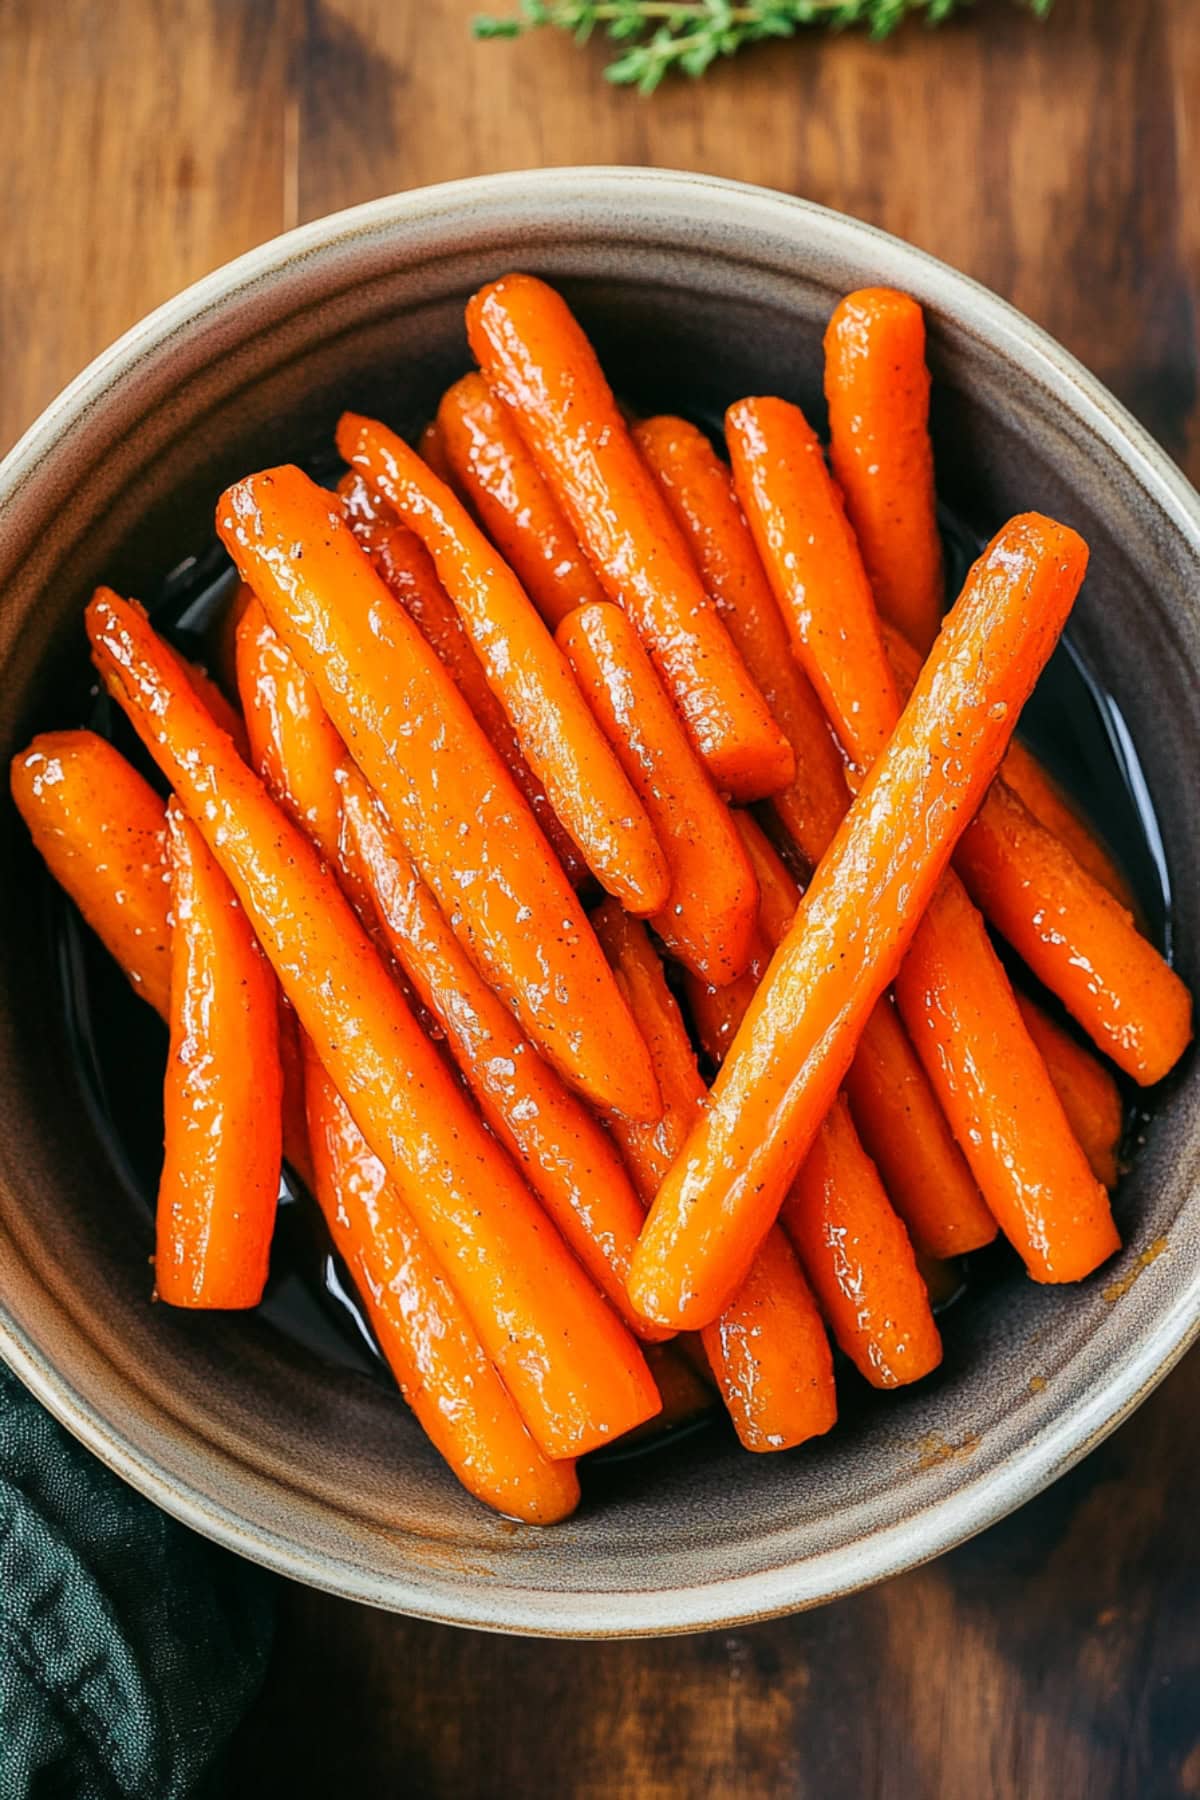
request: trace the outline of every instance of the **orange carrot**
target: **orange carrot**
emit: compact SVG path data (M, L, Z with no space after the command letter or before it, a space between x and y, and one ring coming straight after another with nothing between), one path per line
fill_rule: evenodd
M773 795L771 805L810 868L815 866L850 804L842 758L821 706L793 654L786 625L765 576L754 542L733 493L730 473L703 432L679 418L658 417L635 426L633 435L676 521L687 540L709 596L794 753L795 774L791 782Z
M466 496L484 529L514 572L552 631L575 606L605 599L603 591L558 503L547 486L507 410L496 399L481 376L472 372L456 383L443 398L438 413L440 436L456 489Z
M278 1037L278 996L275 979L234 892L196 829L173 799L166 813L172 884L172 970L169 1008L170 1046L164 1090L165 1151L156 1209L155 1295L165 1303L188 1308L248 1308L259 1304L266 1281L280 1181L282 1081Z
M669 1343L649 1344L644 1351L663 1403L661 1414L631 1435L658 1436L713 1410L716 1397L701 1350L699 1358L688 1357L676 1339Z
M703 1333L703 1348L742 1445L749 1450L766 1451L793 1446L830 1429L837 1417L831 1355L819 1313L795 1255L781 1231L769 1231L749 1272L726 1309ZM612 1127L644 1199L651 1200L705 1106L705 1092L677 1005L666 984L661 964L644 928L607 901L596 914L596 928L653 1054L664 1103L663 1119L653 1128L617 1122Z
M88 608L89 636L101 674L169 780L230 881L305 1031L368 1142L399 1186L536 1439L549 1456L570 1457L608 1441L655 1412L659 1401L637 1346L574 1261L503 1152L483 1127L430 1042L420 1030L318 853L273 801L179 677L139 608L100 588Z
M347 1264L381 1350L401 1392L429 1437L468 1492L503 1514L544 1526L568 1516L579 1503L579 1484L572 1461L550 1461L538 1447L482 1345L466 1311L441 1270L403 1198L366 1142L310 1046L306 1054L308 1116L316 1173L316 1194L334 1244Z
M237 695L236 648L236 633L243 613L253 598L253 593L247 584L239 581L234 587L209 635L209 653L222 691L228 696Z
M558 293L534 277L515 275L489 285L474 296L467 308L468 337L489 385L512 412L521 434L588 556L608 596L628 610L718 789L742 800L760 798L784 788L795 775L791 751L705 594L680 532L639 455L588 340Z
M599 1106L645 1119L656 1117L657 1099L650 1060L577 900L519 793L447 673L403 608L394 601L323 492L295 469L282 469L237 485L220 505L219 528L231 552L255 576L256 590L270 619L315 683L326 709L478 967L562 1075Z
M423 542L479 656L492 691L504 706L529 764L544 785L554 809L602 885L633 912L649 914L660 910L669 885L665 861L652 827L630 783L579 692L563 656L511 570L495 552L453 494L403 441L378 423L347 412L338 424L338 447L348 463L361 470Z
M1020 710L1053 647L1082 578L1087 550L1076 534L1037 515L1024 515L1007 525L973 568L893 737L870 771L798 909L713 1088L709 1109L658 1194L635 1254L629 1291L640 1312L658 1322L689 1329L716 1316L741 1281L844 1078L866 1019L893 977L944 872L956 841L995 773ZM1104 1199L1081 1158L1081 1187Z
M782 1205L781 1220L794 1245L840 1347L873 1386L885 1388L908 1384L930 1373L941 1362L942 1346L926 1287L908 1237L855 1130L845 1097L838 1096Z
M925 359L925 323L921 306L909 296L881 286L850 293L836 306L825 335L825 390L829 412L831 462L881 613L926 653L939 630L944 600L942 549L937 525L932 446L928 430L930 378Z
M560 625L557 638L593 711L644 806L665 853L671 883L665 904L651 922L671 953L697 975L719 985L737 977L747 966L758 901L754 874L728 810L691 745L626 614L606 601L577 608Z
M313 685L269 624L259 602L254 599L244 611L237 633L238 686L248 732L251 762L283 809L308 835L332 867L337 863L340 816L337 773L346 755L343 743L316 695Z
M417 449L422 459L438 478L452 488L455 484L455 475L448 458L443 434L436 415L425 426L418 440Z
M1026 745L1015 738L1002 766L1002 777L1039 821L1066 844L1077 861L1096 880L1106 887L1126 910L1136 912L1135 898L1128 882L1109 851L1092 828Z
M1097 1179L1110 1190L1116 1186L1119 1177L1118 1150L1124 1126L1124 1109L1119 1087L1108 1069L1038 1004L1018 991L1017 1003L1029 1034L1042 1056L1074 1132Z
M492 689L459 616L437 578L433 562L420 540L374 495L360 473L351 470L338 486L354 536L389 589L405 608L458 687L484 733L505 764L575 887L588 876L585 862L551 806L543 786L526 761L512 725Z
M40 734L10 765L12 797L49 869L135 988L163 1018L167 1017L170 988L169 876L164 859L164 803L111 744L88 730Z
M221 688L201 664L181 658L182 665L188 680L220 728L232 739L240 754L248 756L250 747L246 724L240 713L226 697Z
M444 1032L447 1043L485 1119L513 1157L580 1262L634 1331L654 1337L662 1333L639 1320L629 1302L625 1283L643 1212L618 1155L598 1122L536 1051L471 963L361 775L350 766L342 772L342 803L347 831L357 865L364 873L389 947Z
M1092 1174L987 935L983 921L959 882L944 882L911 946L895 983L897 1004L943 1109L1003 1231L1022 1256L1033 1279L1044 1282L1067 1282L1085 1277L1120 1246L1105 1191ZM949 1046L964 1041L987 1045L988 1081L984 1087ZM981 1004L978 970L994 964L994 978Z
M1181 980L1138 929L1130 913L1075 858L1068 846L1031 813L1003 778L993 784L957 850L955 865L973 899L1048 989L1056 995L1097 1044L1126 1073L1145 1086L1162 1078L1176 1063L1192 1037L1192 997ZM888 645L904 687L915 675L916 658L910 647L894 640Z
M940 1257L962 1254L991 1242L998 1231L942 1112L923 1068L887 996L879 1001L866 1022L845 1085L855 1125L882 1176L887 1196L917 1245ZM735 816L755 869L761 895L760 922L768 946L776 948L788 931L800 897L795 881L754 820L741 812Z

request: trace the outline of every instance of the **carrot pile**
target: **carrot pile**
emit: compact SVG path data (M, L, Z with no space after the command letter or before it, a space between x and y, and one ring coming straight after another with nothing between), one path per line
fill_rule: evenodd
M92 731L48 732L13 761L12 795L47 865L130 981L169 1026L154 1266L157 1299L193 1309L253 1308L266 1287L282 1159L319 1209L403 1397L466 1490L509 1517L549 1525L579 1504L579 1458L721 1404L746 1449L769 1454L821 1437L837 1422L839 1362L881 1390L927 1378L944 1355L934 1305L960 1285L956 1259L1005 1235L1039 1282L1078 1281L1114 1254L1124 1080L1159 1082L1191 1041L1191 996L1135 921L1124 876L1099 838L1013 733L1083 581L1088 549L1070 527L1030 511L1000 526L945 618L922 312L910 297L876 287L845 297L825 334L828 452L795 404L765 396L729 408L724 449L682 417L627 421L564 299L535 277L511 274L471 299L466 330L479 367L449 389L415 450L380 421L346 413L336 433L346 472L332 493L291 464L247 475L218 499L215 521L239 583L210 645L213 675L182 658L135 601L99 588L86 611L93 662L142 743L153 782Z

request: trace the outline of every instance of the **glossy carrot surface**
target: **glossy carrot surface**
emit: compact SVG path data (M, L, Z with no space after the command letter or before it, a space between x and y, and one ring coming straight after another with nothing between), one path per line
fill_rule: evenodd
M259 1304L266 1281L280 1181L282 1080L278 1036L278 993L275 978L230 884L195 827L173 800L166 811L171 879L172 967L169 1009L170 1045L164 1089L165 1148L156 1215L155 1294L162 1302L189 1308L248 1308Z
M650 921L673 956L700 977L720 985L740 975L748 964L758 902L755 876L729 811L692 747L629 618L619 607L603 602L578 608L565 618L557 635L582 691L643 804L665 854L670 883L665 903Z
M570 1457L612 1439L655 1412L659 1400L636 1345L563 1245L507 1157L483 1127L406 1006L327 868L182 684L140 609L101 588L88 607L89 634L99 670L225 870L305 1031L368 1142L402 1190L537 1441L549 1456Z
M708 594L794 753L795 773L791 782L773 795L771 804L793 842L811 867L815 867L849 804L843 761L822 708L793 653L788 631L733 491L730 471L700 429L676 417L655 417L634 427L634 438L689 545Z
M306 1055L308 1118L316 1176L316 1194L333 1242L347 1265L382 1352L403 1395L436 1448L468 1491L500 1513L534 1524L550 1524L568 1516L579 1503L579 1485L573 1462L547 1459L531 1436L451 1284L447 1281L401 1194L369 1147L312 1049Z
M326 495L297 470L283 469L240 483L222 501L218 525L232 553L254 574L265 611L315 683L330 716L478 967L561 1074L602 1108L644 1118L656 1117L657 1099L648 1053L625 1008L579 903L525 803L446 670L375 572Z
M1020 797L1036 818L1065 843L1081 866L1112 893L1115 899L1130 912L1135 912L1135 900L1129 884L1112 855L1096 833L1025 744L1014 739L1002 767L1003 778Z
M791 751L706 595L682 536L635 447L590 343L559 294L537 278L513 274L480 290L467 306L468 337L490 387L512 412L521 433L610 597L630 613L718 789L740 799L760 798L787 786L795 772Z
M752 1451L789 1448L827 1431L836 1420L836 1398L829 1345L813 1297L793 1251L780 1231L769 1232L748 1274L724 1312L702 1334L703 1349L741 1443ZM706 1096L679 1009L665 981L662 964L644 928L608 902L597 913L597 930L652 1051L664 1103L664 1117L654 1129L618 1125L613 1128L644 1199L651 1200L703 1111Z
M1124 1108L1118 1084L1107 1067L1034 1000L1017 991L1017 1003L1029 1034L1042 1056L1076 1138L1083 1149L1095 1178L1111 1191L1119 1179L1118 1153L1124 1126Z
M330 865L336 865L339 831L338 771L347 753L308 677L271 626L259 602L253 599L242 615L237 634L237 665L238 685L249 739L250 759L277 801L317 846Z
M927 653L939 629L944 601L942 550L937 524L933 456L929 430L930 375L925 360L925 322L921 306L907 294L877 286L853 292L837 304L825 335L825 390L829 413L830 461L882 615Z
M505 709L528 763L542 782L553 807L597 879L632 912L656 913L666 898L668 875L661 847L629 781L579 691L562 654L510 568L487 541L455 496L404 442L378 422L345 413L338 425L338 447L349 464L362 470L424 544L483 665L490 687Z
M813 880L714 1085L709 1108L659 1192L635 1254L630 1286L635 1305L649 1318L687 1330L713 1319L740 1284L845 1075L866 1019L893 977L961 834L997 769L1019 713L1056 640L1082 579L1087 550L1075 533L1037 515L1022 515L1004 528L975 565L884 753L874 764Z
M440 437L457 488L467 496L485 531L499 550L552 630L577 606L605 599L605 594L559 504L546 483L507 409L496 399L480 374L470 373L455 384L442 399L438 415Z
M170 988L170 894L164 842L165 803L112 745L91 731L42 733L12 761L9 777L13 799L49 869L135 988L163 1018L167 1017Z
M626 1322L641 1334L662 1335L638 1319L629 1302L625 1283L644 1212L622 1163L600 1124L536 1051L474 967L360 773L348 767L342 778L343 811L356 862L365 875L386 939L421 1000L441 1026L449 1048L487 1123L512 1155L575 1255Z

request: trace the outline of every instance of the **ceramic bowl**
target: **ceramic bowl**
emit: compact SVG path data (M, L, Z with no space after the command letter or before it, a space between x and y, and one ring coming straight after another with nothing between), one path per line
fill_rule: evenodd
M6 800L0 926L0 1351L47 1406L104 1460L168 1511L246 1556L329 1590L428 1618L509 1631L584 1636L670 1632L740 1622L814 1604L932 1557L1029 1499L1113 1427L1170 1368L1200 1326L1200 1073L1191 1061L1159 1095L1117 1204L1127 1247L1113 1266L1079 1288L1049 1291L1007 1272L947 1315L945 1370L912 1393L856 1400L830 1439L787 1456L746 1456L716 1427L665 1452L596 1469L578 1517L549 1531L493 1519L458 1488L386 1386L304 1347L260 1316L192 1318L150 1304L146 1208L108 1148L59 1004L62 948L48 928L49 889ZM1200 837L1194 829L1200 743L1200 500L1145 434L1067 354L1003 302L921 253L860 223L772 193L678 173L591 169L508 175L395 196L313 224L251 253L160 309L103 356L51 406L0 470L0 721L6 758L36 730L82 718L88 684L81 609L98 579L139 595L158 591L164 572L211 547L213 503L222 485L248 469L310 452L348 404L413 431L467 362L462 303L480 282L518 266L563 285L625 393L709 417L744 392L781 391L821 416L819 334L838 295L883 281L914 292L929 310L939 464L945 497L981 531L1032 504L1068 520L1090 540L1094 560L1073 628L1075 646L1115 704L1108 726L1131 735L1158 815L1181 970L1194 981L1200 930Z

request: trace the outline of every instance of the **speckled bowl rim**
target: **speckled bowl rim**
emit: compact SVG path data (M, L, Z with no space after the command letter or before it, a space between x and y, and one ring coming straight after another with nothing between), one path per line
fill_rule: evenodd
M924 1506L904 1521L792 1566L686 1584L668 1592L578 1592L553 1596L491 1584L478 1596L466 1577L451 1608L434 1604L420 1579L380 1578L331 1558L316 1559L275 1531L236 1514L127 1442L34 1344L0 1301L0 1355L47 1409L109 1467L169 1514L228 1548L283 1574L342 1596L439 1622L532 1635L594 1637L661 1635L748 1623L815 1606L925 1563L1006 1516L1068 1470L1131 1414L1200 1335L1199 1265L1140 1329L1118 1365L1088 1385L1083 1399L1037 1429L1005 1465ZM205 277L148 315L99 356L53 400L0 465L0 510L13 503L50 453L81 428L137 372L140 361L212 320L228 300L262 287L289 267L385 231L488 213L500 217L510 205L577 197L596 210L644 207L668 217L757 226L850 258L876 243L891 282L953 299L957 330L1011 357L1018 352L1027 377L1120 459L1172 532L1182 535L1200 562L1200 496L1146 432L1083 366L1015 308L932 256L876 228L801 199L720 178L667 170L596 166L509 172L413 190L343 210L277 237Z

